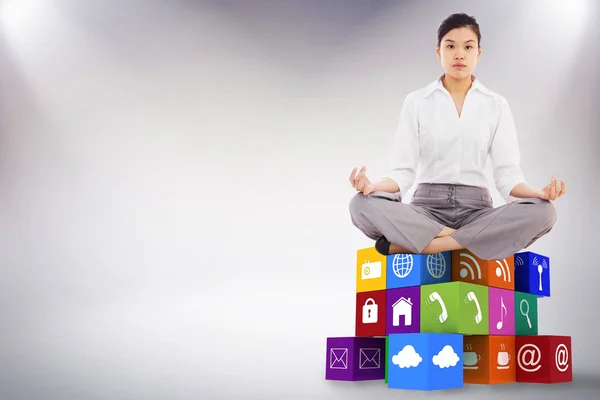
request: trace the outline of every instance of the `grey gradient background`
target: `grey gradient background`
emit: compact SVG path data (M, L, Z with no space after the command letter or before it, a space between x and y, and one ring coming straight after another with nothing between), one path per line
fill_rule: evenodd
M592 0L548 1L421 1L303 0L127 1L5 0L1 2L0 73L0 399L48 400L61 399L286 399L501 398L505 397L559 399L569 394L596 399L600 389L597 352L598 265L591 256L597 247L600 92L599 5ZM373 245L350 224L347 202L354 193L347 180L352 167L366 164L368 176L376 180L387 170L389 151L404 95L438 78L442 71L434 52L437 25L448 15L459 10L476 16L482 27L484 53L475 73L485 85L509 99L518 128L525 174L529 182L541 188L555 172L568 183L568 194L557 201L558 220L553 231L531 249L551 256L553 297L540 301L540 333L573 336L574 383L556 386L512 385L498 387L474 386L449 393L423 393L388 390L382 382L346 383L324 381L326 337L354 334L355 249ZM503 204L495 191L496 206Z

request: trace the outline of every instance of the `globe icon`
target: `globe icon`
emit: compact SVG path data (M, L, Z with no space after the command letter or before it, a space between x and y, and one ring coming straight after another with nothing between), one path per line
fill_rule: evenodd
M394 256L392 263L392 269L395 275L399 278L404 278L409 275L412 269L413 265L413 258L411 254L398 254Z
M427 267L428 272L433 278L438 279L442 277L446 271L446 260L441 254L437 253L438 254L432 254L428 256L426 261Z

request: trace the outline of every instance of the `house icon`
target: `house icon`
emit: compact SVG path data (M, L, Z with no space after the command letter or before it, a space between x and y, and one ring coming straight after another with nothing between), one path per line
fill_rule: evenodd
M404 325L407 326L412 325L412 303L410 298L407 299L402 297L392 305L393 313L393 326L400 326L400 316L404 316Z

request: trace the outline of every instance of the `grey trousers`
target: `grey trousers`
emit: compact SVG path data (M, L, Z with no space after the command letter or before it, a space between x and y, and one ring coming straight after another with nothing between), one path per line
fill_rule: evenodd
M419 184L409 204L403 203L400 193L375 192L366 196L359 192L351 198L349 206L352 224L369 238L376 240L383 236L390 242L398 245L415 254L422 253L424 249L440 232L445 226L456 230L451 236L461 245L481 259L488 260L497 260L509 257L528 247L551 230L557 218L556 209L552 202L535 198L521 199L495 208L488 189L470 186L446 184Z

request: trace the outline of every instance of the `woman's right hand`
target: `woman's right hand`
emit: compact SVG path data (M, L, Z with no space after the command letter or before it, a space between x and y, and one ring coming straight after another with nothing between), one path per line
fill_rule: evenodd
M374 184L365 176L366 167L363 165L357 174L357 168L355 167L352 171L349 179L351 184L357 191L362 192L366 196L374 191Z

